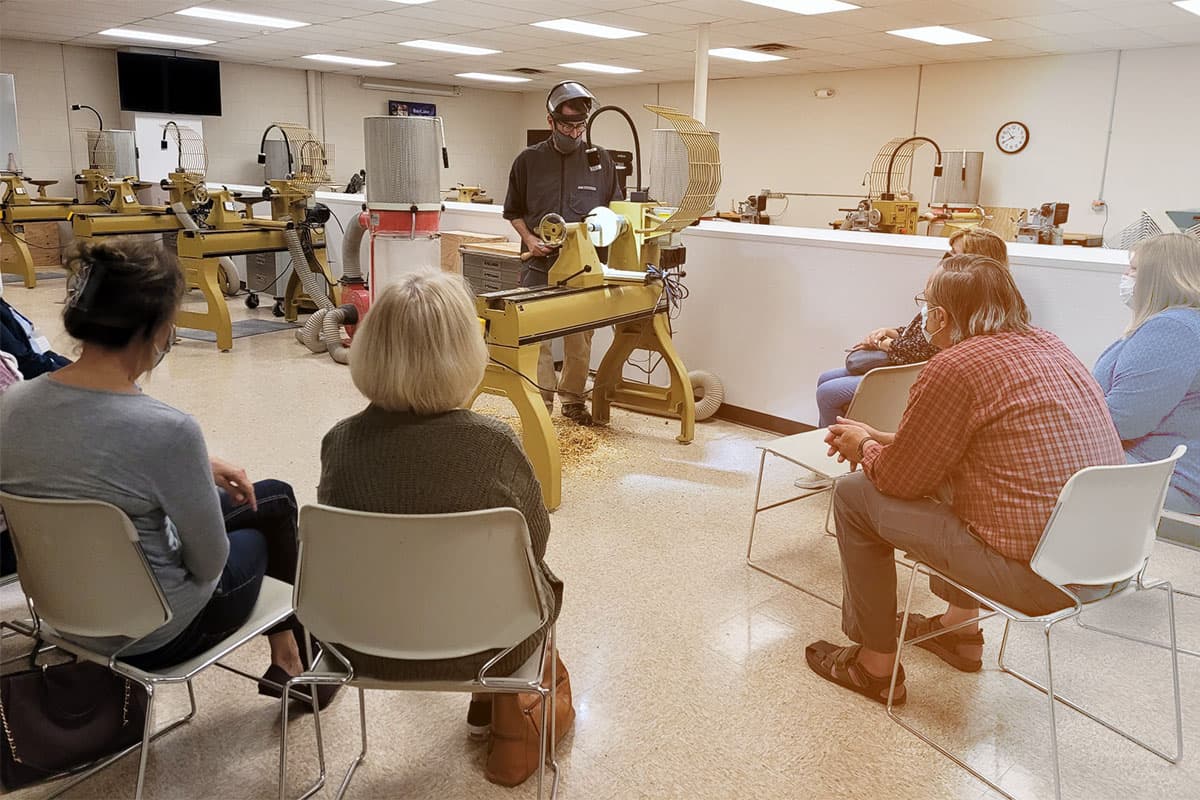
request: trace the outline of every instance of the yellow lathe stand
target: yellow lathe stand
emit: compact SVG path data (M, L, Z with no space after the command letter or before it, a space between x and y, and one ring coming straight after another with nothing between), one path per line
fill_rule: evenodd
M591 223L567 224L558 257L548 276L549 286L488 293L477 297L477 311L484 324L490 358L479 392L507 397L517 411L522 424L524 448L539 479L546 507L552 511L561 504L561 468L558 440L540 392L534 384L541 343L570 334L615 324L616 336L596 372L592 394L592 416L597 423L608 423L611 403L680 419L679 443L690 443L694 436L695 406L687 371L673 345L667 320L669 306L662 282L649 276L642 267L642 278L604 278L602 264L589 237ZM614 204L626 221L610 249L610 262L628 268L647 263L639 256L656 242L638 242L642 209L641 204ZM625 381L622 375L624 364L635 348L660 353L671 379L668 388Z

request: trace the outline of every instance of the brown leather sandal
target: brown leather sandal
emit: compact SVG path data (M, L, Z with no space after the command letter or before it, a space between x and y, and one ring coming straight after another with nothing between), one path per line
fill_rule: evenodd
M812 671L824 679L886 705L892 676L876 677L867 672L858 660L858 653L862 648L861 644L844 648L822 640L809 645L806 649L806 660ZM903 665L898 672L893 706L898 706L906 703L905 676Z
M960 647L983 646L985 641L981 630L974 633L955 632L947 633L919 642L916 646L931 652L956 669L969 673L978 672L982 667L982 659L971 659L959 654ZM939 616L929 617L911 612L905 637L906 641L943 629ZM898 613L896 627L898 637L903 615Z

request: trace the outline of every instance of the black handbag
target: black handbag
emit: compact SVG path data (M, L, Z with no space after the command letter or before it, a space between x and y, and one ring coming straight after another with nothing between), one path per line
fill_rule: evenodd
M143 687L119 676L102 666L88 662L71 662L50 666L34 666L23 671L0 677L0 719L3 735L0 745L0 786L7 790L46 780L77 769L140 742L144 731L147 697Z
M863 375L873 369L890 365L888 353L880 350L857 349L848 353L845 362L845 368L852 375Z

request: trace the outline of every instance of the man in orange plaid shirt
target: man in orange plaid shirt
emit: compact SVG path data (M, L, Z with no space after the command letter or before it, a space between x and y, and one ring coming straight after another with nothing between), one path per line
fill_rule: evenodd
M1074 473L1088 466L1124 464L1124 455L1101 390L1085 367L1055 335L1029 325L1029 312L1007 268L993 260L978 256L954 256L941 261L918 300L927 337L942 350L927 363L912 389L898 432L888 434L844 418L829 428L831 452L864 468L836 484L834 507L843 572L843 632L858 644L847 648L820 641L807 647L808 665L823 678L885 703L898 640L894 551L901 550L970 588L1028 614L1044 614L1071 605L1067 597L1028 567L1061 489ZM962 671L979 670L983 643L976 601L942 581L932 580L930 588L950 605L941 617L910 616L908 638L963 624L963 628L918 644ZM905 700L902 667L897 680L895 703Z

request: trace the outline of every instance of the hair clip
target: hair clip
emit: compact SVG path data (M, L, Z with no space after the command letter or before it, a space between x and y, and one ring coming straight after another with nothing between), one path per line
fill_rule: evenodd
M68 307L73 308L85 313L90 311L91 304L108 268L104 262L92 261L83 266L79 272L74 291L67 303Z

